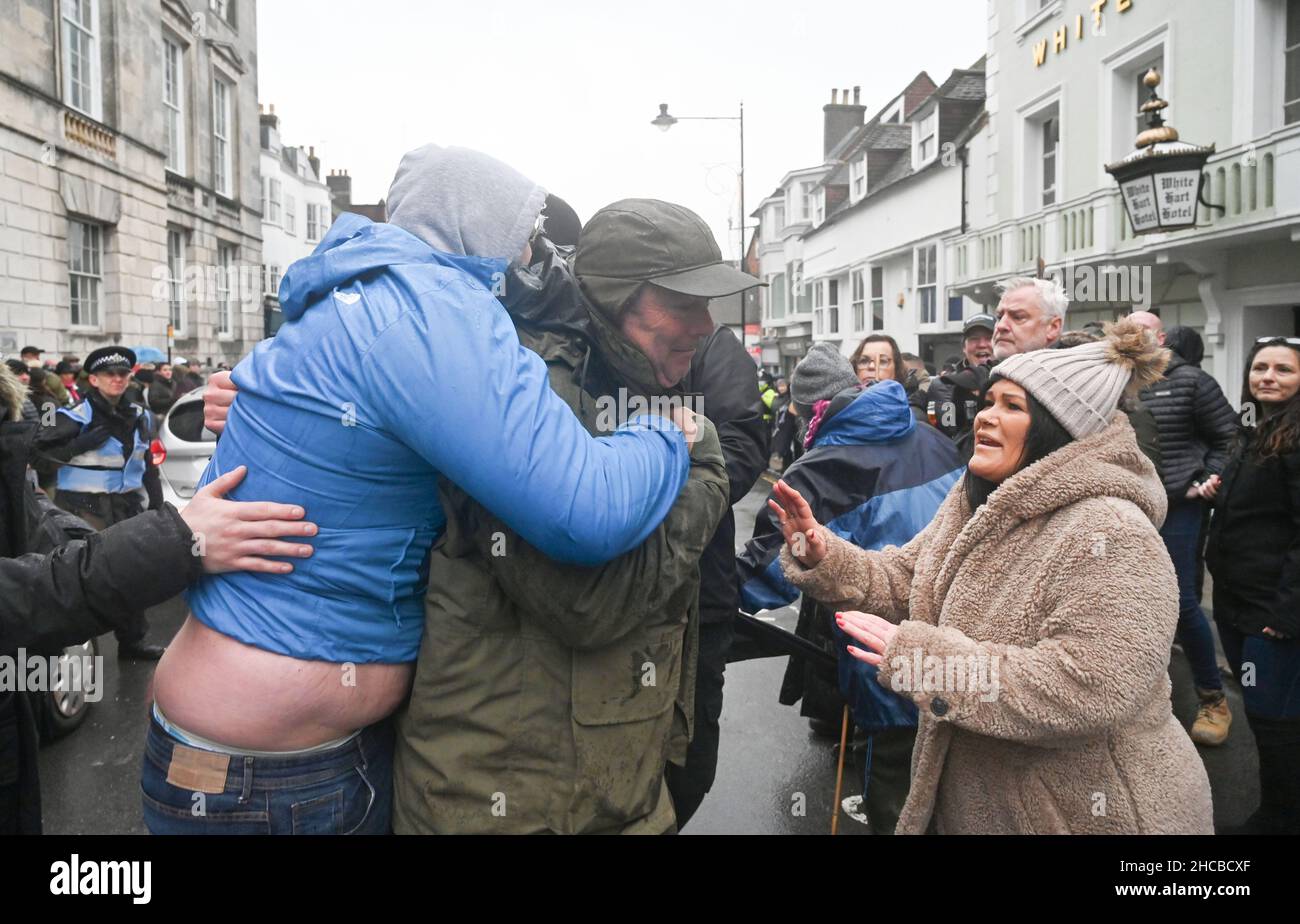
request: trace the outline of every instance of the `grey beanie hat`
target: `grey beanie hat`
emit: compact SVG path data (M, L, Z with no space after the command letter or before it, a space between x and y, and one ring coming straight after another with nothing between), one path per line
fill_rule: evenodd
M1105 327L1106 334L1103 339L1066 349L1042 349L1009 357L994 368L994 376L1007 379L1020 385L1051 413L1056 420L1077 440L1105 430L1125 393L1132 395L1160 379L1169 359L1169 351L1158 346L1153 334L1135 321L1124 319Z
M800 405L811 406L818 400L829 399L845 389L860 383L848 359L833 345L824 342L814 344L796 367L790 382L791 399Z

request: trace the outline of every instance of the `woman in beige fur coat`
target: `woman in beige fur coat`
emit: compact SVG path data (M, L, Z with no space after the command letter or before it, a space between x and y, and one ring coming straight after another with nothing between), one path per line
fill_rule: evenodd
M967 471L927 528L904 547L867 552L821 529L798 492L779 484L777 509L787 541L781 558L788 579L819 600L850 612L836 614L841 629L858 642L848 653L879 667L879 682L916 700L920 713L910 793L897 826L901 833L1213 833L1210 788L1200 757L1171 711L1168 660L1178 614L1177 583L1158 528L1166 513L1165 493L1152 463L1140 452L1118 400L1159 377L1168 356L1141 327L1125 321L1111 327L1105 340L1064 350L1043 350L1011 357L996 368L975 423L975 452Z

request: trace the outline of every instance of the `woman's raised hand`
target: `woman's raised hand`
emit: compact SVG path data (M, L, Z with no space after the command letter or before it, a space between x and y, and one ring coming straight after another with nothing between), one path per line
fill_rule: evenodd
M775 500L769 500L769 505L778 518L784 538L794 558L805 567L813 568L827 555L827 546L824 532L814 517L810 507L799 492L782 481L778 481L774 488Z
M835 617L838 627L852 638L864 645L866 650L851 645L847 646L847 652L855 658L878 667L882 662L882 656L894 634L897 630L897 626L878 616L855 611L836 612Z

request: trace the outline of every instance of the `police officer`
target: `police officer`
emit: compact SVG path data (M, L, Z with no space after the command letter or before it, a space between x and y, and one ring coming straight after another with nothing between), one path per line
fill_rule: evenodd
M153 417L144 407L124 399L136 357L130 349L110 345L90 352L85 362L89 385L85 397L74 406L57 410L53 426L43 427L35 439L36 455L62 463L58 472L56 504L101 530L143 512L147 498L150 509L162 508L161 483L150 452ZM119 658L157 661L165 649L143 642L148 625L142 612L116 630Z

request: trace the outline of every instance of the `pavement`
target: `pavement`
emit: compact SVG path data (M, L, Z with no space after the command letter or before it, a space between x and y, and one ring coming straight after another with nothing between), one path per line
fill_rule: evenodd
M777 699L785 658L739 662L727 668L716 784L682 834L828 834L833 810L838 743L815 737L796 707L781 707ZM104 660L104 698L92 707L84 724L68 736L44 746L40 755L45 831L54 834L146 833L141 816L139 782L141 757L148 720L149 687L154 665L148 662L118 662L114 637L107 635L99 641ZM1243 716L1239 686L1229 679L1228 695L1235 720L1228 741L1220 748L1199 748L1213 787L1216 826L1242 823L1258 803L1257 766L1254 742ZM1196 698L1186 660L1176 648L1171 663L1174 714L1189 727L1196 711ZM179 628L185 616L184 602L179 597L149 611L151 641L165 643ZM771 484L765 479L735 507L738 540L752 536L754 517L764 503ZM845 770L843 799L861 794L862 768L850 765ZM868 828L845 812L839 822L840 834L868 834ZM764 614L793 629L795 610Z

